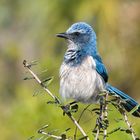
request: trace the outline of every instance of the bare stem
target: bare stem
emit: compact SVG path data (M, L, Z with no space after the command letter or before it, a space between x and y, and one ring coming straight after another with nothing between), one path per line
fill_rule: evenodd
M81 113L77 122L79 123L84 113L90 105L87 105L83 110ZM77 125L75 129L74 140L76 140L77 129Z
M107 92L105 96L104 99L105 97L104 110L104 120L106 124L106 125L108 125L107 122L108 124L108 119L107 118L108 114L107 109L107 102L108 94ZM106 126L104 130L104 133L103 140L106 140L107 134L107 127L108 126Z
M96 121L96 125L94 129L95 133L96 131L95 140L98 140L100 132L100 130L103 130L103 140L106 140L107 134L108 121L107 116L108 116L107 107L108 103L107 102L108 94L106 91L103 93L104 94L100 96L104 97L100 99L100 113Z
M59 99L51 93L51 92L41 81L38 77L31 69L31 65L26 62L28 61L24 60L23 63L24 66L34 78L41 86L56 102L57 100L57 102L61 107L61 109L66 113L64 114L68 114L67 115L72 121L76 126L85 138L86 136L87 138L87 140L89 140L89 138L88 138L86 133L85 133L83 129L72 115L71 113L66 111L64 107L64 105L63 107Z
M128 120L128 118L125 112L123 113L124 117L124 120L128 127L131 132L132 139L135 140L136 140L136 136L134 130Z
M101 127L102 128L103 114L103 101L101 99L100 104L100 112L99 116L96 121L96 125L94 129L96 132L95 140L99 140L98 139L100 132Z
M95 135L95 140L98 140L99 135L100 131L100 129L97 129L96 136Z
M131 135L133 140L136 140L138 138L139 139L136 135L136 134L133 128L132 127L132 126L129 121L128 118L128 117L124 108L122 105L122 102L125 102L120 98L116 97L117 101L118 99L117 104L113 104L114 106L118 108L119 112L123 115L125 123L127 124L129 131L130 129Z
M62 140L63 138L63 136L61 136L53 135L53 134L49 132L45 132L44 129L45 129L50 125L47 125L43 126L40 130L39 128L38 133L42 134L48 137L53 138L57 140ZM69 140L67 139L65 138L65 140Z
M39 133L47 136L58 140L62 140L62 137L61 136L57 136L52 134L47 133L43 131L39 132ZM67 140L67 139L66 138L66 140Z

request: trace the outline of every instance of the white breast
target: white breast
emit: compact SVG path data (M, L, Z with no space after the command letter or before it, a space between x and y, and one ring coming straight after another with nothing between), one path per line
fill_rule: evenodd
M96 66L95 62L91 56L87 56L82 62L81 64L75 66L71 66L67 64L63 63L61 66L60 71L60 94L61 94L63 98L71 98L77 101L79 101L87 103L97 102L99 98L98 94L104 90L105 83L101 76L96 72Z

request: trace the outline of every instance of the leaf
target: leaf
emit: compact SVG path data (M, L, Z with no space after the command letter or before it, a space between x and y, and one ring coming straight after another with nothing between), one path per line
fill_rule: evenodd
M48 85L52 82L53 78L54 77L49 77L45 79L41 82L44 84L47 84Z
M85 136L81 138L78 139L81 140L87 140L87 137L89 136Z
M34 92L32 96L36 96L42 93L43 91L39 89L36 89L38 90Z
M48 101L47 104L57 104L57 102L55 101Z
M98 115L100 115L100 112L96 111L95 113Z
M50 125L47 124L45 125L40 129L45 129Z
M70 130L72 128L68 128L65 130L66 132Z
M23 78L23 80L31 80L36 78L33 77L27 77Z
M35 136L30 136L32 137L28 138L28 140L32 140Z
M91 132L96 133L97 133L97 130L95 129Z
M105 122L103 123L107 123L105 124L109 125L109 121L107 119L103 121Z
M63 140L67 139L66 138L66 134L63 134L61 135L62 139Z
M119 119L114 119L117 123L121 121L123 121L123 119L121 118L117 118Z
M95 109L90 110L94 112L95 111L99 111L101 109L97 108L93 108Z
M129 129L128 128L125 132L129 134L132 134L132 131Z
M74 113L78 111L78 106L79 105L75 104L71 106L70 112L74 112Z
M26 62L28 61L24 60L23 63L25 67L31 68L32 66L37 65L37 61L35 60L28 63Z

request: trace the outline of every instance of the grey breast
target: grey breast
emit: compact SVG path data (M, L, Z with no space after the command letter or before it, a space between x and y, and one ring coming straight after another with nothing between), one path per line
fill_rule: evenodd
M60 69L60 93L61 95L64 99L71 98L77 101L80 101L86 103L90 103L97 102L99 99L99 93L103 91L105 86L105 83L101 76L96 72L96 65L94 59L90 56L86 56L79 65L72 66L63 62Z

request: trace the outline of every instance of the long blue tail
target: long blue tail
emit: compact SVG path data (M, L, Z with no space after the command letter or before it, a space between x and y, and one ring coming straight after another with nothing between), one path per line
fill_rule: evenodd
M124 99L126 103L123 104L124 108L129 112L134 108L137 106L138 106L138 109L133 112L132 115L137 116L135 117L140 117L140 107L138 103L132 98L121 91L114 87L108 84L107 84L106 88L110 93L114 93L121 97L123 99Z

